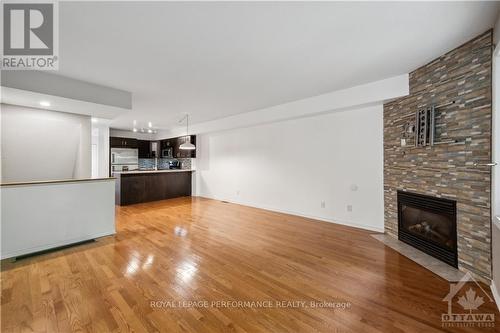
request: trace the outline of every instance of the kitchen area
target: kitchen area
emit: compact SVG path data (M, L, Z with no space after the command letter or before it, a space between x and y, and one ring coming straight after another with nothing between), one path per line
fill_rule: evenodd
M196 134L161 140L146 140L134 138L110 136L110 175L116 178L115 189L115 201L117 205L126 205L187 196L191 196L193 164L193 160L196 156Z

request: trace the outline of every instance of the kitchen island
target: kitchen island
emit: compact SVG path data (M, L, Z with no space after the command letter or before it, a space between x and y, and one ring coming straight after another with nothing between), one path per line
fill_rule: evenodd
M116 179L115 192L115 200L117 205L126 205L153 201L173 198L191 195L191 177L194 170L176 169L171 169L167 170L146 170L148 171L138 170L112 173Z

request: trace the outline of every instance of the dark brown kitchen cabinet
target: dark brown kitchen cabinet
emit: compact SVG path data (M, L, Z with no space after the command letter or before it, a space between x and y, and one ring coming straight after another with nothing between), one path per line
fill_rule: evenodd
M189 157L194 158L196 158L196 153L197 149L195 149L190 151L189 152ZM196 135L191 135L190 142L194 145L196 146Z
M166 152L167 154L170 150L173 158L196 158L196 150L182 150L179 148L182 143L186 142L188 136L183 136L181 137L166 139L160 141L160 146L161 152L165 152L165 154L160 155L163 157L168 158ZM190 135L190 142L196 145L196 135Z
M175 139L164 139L163 141L162 139L160 145L162 149L166 149L172 147L172 149L175 145Z
M196 135L193 135L189 136L185 136L179 137L175 139L176 141L173 152L174 152L174 157L179 158L195 158L196 156L196 149L192 150L183 150L179 148L181 144L185 143L188 141L188 137L190 142L196 146Z
M116 204L124 205L161 200L191 195L192 175L192 171L164 172L159 172L137 173L118 173L113 175L116 177L115 190L115 194Z
M160 151L159 153L162 158L173 158L174 156L173 152L175 144L175 139L165 139L160 141Z
M138 152L138 157L141 158L151 158L153 157L152 150L152 141L146 140L137 140Z
M110 147L113 148L138 148L138 140L134 138L113 137L112 137L110 137Z
M117 147L121 147L123 142L123 138L115 137L110 137L110 147L114 148Z

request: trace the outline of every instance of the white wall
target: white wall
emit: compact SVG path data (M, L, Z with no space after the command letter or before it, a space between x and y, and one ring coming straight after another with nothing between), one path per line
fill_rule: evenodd
M500 10L497 15L497 17L494 28L494 32L493 41L495 45L496 45L500 44Z
M92 145L96 145L97 149L97 153L96 155L97 161L91 161L97 163L97 170L96 174L93 174L92 177L98 177L102 178L109 177L109 160L110 148L109 144L110 130L109 125L110 121L105 119L99 119L93 118L97 121L92 123Z
M492 168L492 256L492 269L493 273L492 288L497 304L500 310L500 220L496 217L500 215L500 164ZM494 29L494 40L497 45L494 52L492 77L493 85L493 96L492 129L493 133L492 138L492 161L500 163L500 75L500 14Z
M77 242L113 234L115 233L115 200L114 196L115 184L115 179L79 181L4 186L0 187L1 199L1 219L2 223L1 232L1 259L17 256Z
M492 228L492 262L493 270L492 289L498 307L500 311L500 221L497 220L493 223Z
M89 116L85 116L17 106L1 104L1 156L2 182L13 182L39 180L50 180L80 178L89 178L91 174L91 122Z
M383 105L376 106L244 128L199 135L197 139L197 153L195 179L195 195L305 216L379 231L383 231ZM348 212L347 205L352 205L352 212ZM321 208L321 201L325 201L325 208Z

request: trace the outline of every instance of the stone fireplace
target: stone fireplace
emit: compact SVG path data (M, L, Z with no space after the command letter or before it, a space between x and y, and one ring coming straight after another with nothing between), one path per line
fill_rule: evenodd
M490 188L491 169L483 164L491 162L492 45L492 30L483 34L410 73L410 94L384 104L384 181L385 233L417 247L425 243L423 251L434 255L463 271L471 272L475 277L487 282L491 279L491 235ZM421 124L416 124L420 110L433 110L432 139L431 144L420 144L410 133ZM444 204L439 210L417 206L415 198L428 198L427 205ZM414 195L413 199L408 198L408 194Z

